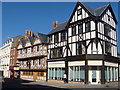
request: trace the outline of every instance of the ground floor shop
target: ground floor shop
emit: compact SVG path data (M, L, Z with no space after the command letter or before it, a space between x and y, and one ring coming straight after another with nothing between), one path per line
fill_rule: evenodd
M78 82L85 83L87 80L87 84L100 84L104 82L105 83L109 82L118 81L118 63L108 62L109 61L104 61L104 67L103 64L103 60L88 60L88 61L87 65L85 64L85 60L81 60L83 61L68 61L68 65L67 69L68 73L67 76L68 74L68 82ZM48 70L47 79L50 80L62 80L64 79L64 75L66 68L65 61L56 61L52 62L48 62ZM87 68L86 70L86 65L87 67Z
M31 57L20 59L19 58L20 68L20 78L23 79L36 81L39 80L46 80L46 56L38 56L36 57Z
M36 81L39 80L46 80L46 74L45 70L41 71L35 70L20 70L20 77L21 79L30 80Z
M14 78L18 79L20 76L19 66L10 66L9 68L10 74L10 78L14 79L12 78Z
M1 71L3 71L3 74L4 78L10 78L10 75L9 66L2 66L1 69L2 67Z

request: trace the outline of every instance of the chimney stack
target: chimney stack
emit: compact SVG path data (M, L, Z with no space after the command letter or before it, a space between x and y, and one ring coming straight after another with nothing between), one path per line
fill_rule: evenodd
M25 33L26 31L26 36L30 36L33 37L34 35L34 33L30 30L26 30Z
M58 25L58 21L54 21L56 22L52 22L52 29L56 28Z

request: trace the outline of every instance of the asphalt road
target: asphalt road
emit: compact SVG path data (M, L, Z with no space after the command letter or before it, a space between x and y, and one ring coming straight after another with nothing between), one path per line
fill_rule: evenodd
M5 79L3 84L2 84L2 90L40 90L43 89L43 90L65 90L65 89L61 89L62 88L50 87L50 86L45 86L45 85L31 84L32 83L32 81L28 81L28 80L21 80L21 79ZM25 84L24 84L25 83ZM66 89L67 90L67 89Z
M118 88L118 85L116 83L107 85L86 85L72 84L55 83L45 82L41 82L39 81L35 82L26 80L18 79L5 79L3 84L2 85L2 90L43 90L41 89L46 90L118 90L117 86Z

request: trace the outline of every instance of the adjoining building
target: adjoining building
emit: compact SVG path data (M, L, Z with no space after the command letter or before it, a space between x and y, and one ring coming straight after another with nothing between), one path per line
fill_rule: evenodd
M116 29L117 21L111 6L112 5L108 4L106 5L93 10L94 9L92 9L86 5L78 1L69 20L59 24L57 22L53 22L53 28L48 35L48 42L49 40L47 59L47 70L48 68L47 75L47 81L54 80L63 80L63 74L65 73L67 77L67 81L70 82L80 82L86 84L104 84L108 82L118 81L119 72L118 67L120 63L120 62L117 56L117 46L116 33Z
M17 54L18 56L17 50L18 40L24 38L24 36L22 35L20 35L18 36L14 38L13 37L13 41L10 52L10 64L9 68L10 72L10 78L19 78L19 63L17 59Z
M119 65L119 72L118 76L119 74L118 79L120 83L120 63ZM120 61L120 53L117 54L117 55Z
M18 38L21 38L23 36L19 35L21 36L13 37L9 37L5 43L1 46L0 51L0 70L3 71L3 76L7 78L10 78L10 74L12 73L10 71L11 61L13 61L15 65L16 61L17 60L13 60L17 58L11 56L11 50L16 47L14 47L14 46ZM16 51L13 52L16 53Z
M1 46L0 51L0 70L3 71L3 76L9 78L10 76L9 66L10 62L10 50L12 45L13 39L14 38L8 38L8 40Z
M18 48L17 46L18 54L17 58L19 61L20 73L20 77L21 79L34 80L34 81L39 80L46 80L46 67L47 51L47 36L45 34L37 33L35 36L34 33L32 31L28 30L26 30L26 34L25 39L20 39L18 43Z

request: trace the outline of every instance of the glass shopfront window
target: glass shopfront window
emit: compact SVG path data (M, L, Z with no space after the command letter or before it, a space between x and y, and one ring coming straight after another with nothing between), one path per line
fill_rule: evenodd
M118 68L115 68L115 81L118 81Z
M85 78L85 71L84 67L81 67L80 70L80 81L84 82Z
M114 68L112 68L112 81L114 81Z
M105 67L105 81L108 82L111 80L111 67Z
M65 72L65 68L49 68L48 71L48 79L51 80L63 80L63 77Z
M69 80L72 81L79 81L84 82L85 78L85 71L83 66L70 66L69 69Z
M118 73L117 69L119 69L115 67L111 67L107 66L109 67L105 67L105 81L108 82L113 81L117 81L118 76L117 72Z

